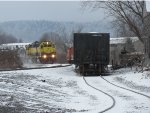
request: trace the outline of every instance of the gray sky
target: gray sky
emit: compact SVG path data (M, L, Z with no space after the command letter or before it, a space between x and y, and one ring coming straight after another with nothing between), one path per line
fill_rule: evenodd
M79 22L96 21L105 21L104 14L106 17L104 10L100 9L96 11L91 11L90 9L85 11L86 10L81 9L81 2L79 1L63 1L59 0L61 1L19 1L0 1L0 22L18 20L42 20L61 21L75 21ZM149 3L147 2L148 3L147 6L148 11L150 11L150 1Z
M104 11L102 10L94 11L88 10L86 11L81 9L81 2L79 1L20 1L22 2L16 1L0 1L0 22L16 20L43 20L62 21L75 21L79 22L96 21L103 20L104 18Z
M147 11L149 11L150 13L150 1L148 0L146 2Z

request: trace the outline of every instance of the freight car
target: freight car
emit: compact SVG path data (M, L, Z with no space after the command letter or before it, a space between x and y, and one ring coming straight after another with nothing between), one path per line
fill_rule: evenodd
M74 59L73 57L74 53L73 55L74 50L73 47L69 47L67 50L67 57L66 55L67 59L67 62L70 64L72 64Z
M40 42L37 41L33 43L26 46L26 52L27 54L32 60L34 62L40 61L42 63L54 63L56 60L56 48L54 44L50 41L46 41Z
M92 73L96 74L100 74L104 72L104 67L106 67L109 63L109 50L110 34L108 33L74 33L74 45L73 43L74 51L74 65L75 63L76 67L80 67L79 68L80 73L84 75L88 74L92 74Z

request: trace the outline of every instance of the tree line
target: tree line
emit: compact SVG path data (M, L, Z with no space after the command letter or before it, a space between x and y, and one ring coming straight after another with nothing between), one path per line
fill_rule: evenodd
M0 32L0 44L12 43L23 42L22 39L18 39L12 35L11 34L7 34L4 32Z

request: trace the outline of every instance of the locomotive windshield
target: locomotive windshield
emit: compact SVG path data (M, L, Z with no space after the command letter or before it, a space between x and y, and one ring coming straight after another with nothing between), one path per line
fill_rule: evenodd
M45 47L55 47L54 44L50 43L43 43L42 46Z
M40 45L43 47L55 47L55 45L51 42L44 42Z

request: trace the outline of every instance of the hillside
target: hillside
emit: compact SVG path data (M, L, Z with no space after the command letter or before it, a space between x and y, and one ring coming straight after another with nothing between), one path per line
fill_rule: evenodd
M21 39L25 42L29 42L34 41L39 39L43 33L48 32L55 32L59 34L61 34L64 29L67 34L68 34L72 32L72 31L76 31L81 28L82 28L82 32L108 32L112 34L113 36L112 31L108 22L92 22L84 23L66 22L62 22L46 21L42 20L38 21L31 21L27 20L29 21L12 21L4 22L0 23L0 31L10 34L11 34L16 37L16 38Z

